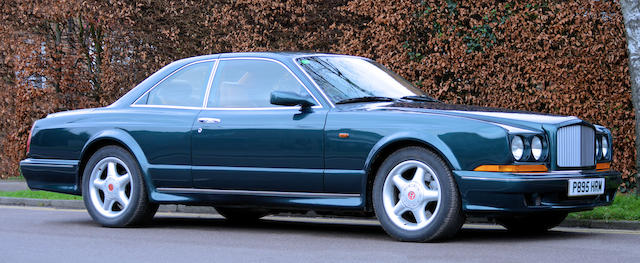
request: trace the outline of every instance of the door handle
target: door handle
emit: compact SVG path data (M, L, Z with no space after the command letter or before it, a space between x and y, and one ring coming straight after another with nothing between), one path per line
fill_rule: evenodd
M220 119L216 118L198 118L198 122L200 123L207 124L211 124L220 123L221 121Z

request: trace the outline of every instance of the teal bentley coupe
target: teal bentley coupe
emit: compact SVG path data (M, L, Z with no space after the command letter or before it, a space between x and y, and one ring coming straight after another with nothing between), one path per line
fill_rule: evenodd
M612 136L607 128L572 117L443 103L432 98L380 64L365 58L344 55L301 53L229 53L187 58L170 64L152 75L110 106L51 114L35 122L29 137L27 158L20 163L21 170L31 189L82 195L88 212L97 223L110 227L123 227L142 223L152 218L160 204L212 205L226 219L239 221L256 220L270 213L315 211L319 213L376 216L387 233L400 241L429 241L450 238L459 231L467 216L488 217L512 231L540 232L558 225L569 212L587 210L612 203L621 179L618 172L611 170Z

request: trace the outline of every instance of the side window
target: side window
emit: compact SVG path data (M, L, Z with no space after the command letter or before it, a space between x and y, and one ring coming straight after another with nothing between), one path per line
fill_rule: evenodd
M214 62L203 62L191 65L180 70L164 80L139 100L136 104L141 105L159 105L174 106L197 107L201 107L203 102L208 82Z
M231 60L221 60L217 68L211 91L210 92L207 107L218 108L249 108L272 107L280 107L270 103L270 96L272 91L284 91L297 93L306 96L310 96L308 92L296 78L283 66L273 61L252 59L235 59Z

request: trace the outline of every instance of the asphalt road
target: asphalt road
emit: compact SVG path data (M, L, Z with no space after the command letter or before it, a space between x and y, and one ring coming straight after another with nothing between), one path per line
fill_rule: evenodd
M445 243L422 244L397 242L389 238L374 220L329 219L270 217L256 224L239 226L229 223L217 216L159 213L151 225L142 228L114 229L104 228L94 224L85 210L61 210L46 208L0 206L0 262L274 262L496 262L640 262L640 231L603 230L558 228L544 235L530 236L513 235L496 226L466 225L456 239Z

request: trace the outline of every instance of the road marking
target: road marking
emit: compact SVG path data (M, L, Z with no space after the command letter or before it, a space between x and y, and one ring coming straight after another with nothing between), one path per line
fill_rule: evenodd
M378 226L380 225L376 219L360 218L337 218L305 217L281 216L276 215L263 217L266 221L279 221L309 223L336 224L350 224L355 225ZM615 234L621 234L640 235L640 230L601 229L593 228L581 228L557 227L550 231L582 233ZM222 219L223 217L218 214L194 213L172 212L158 212L155 216L181 218L195 218ZM14 206L0 205L0 209L15 209L37 211L79 212L86 213L86 209L63 209L47 207ZM498 225L484 224L470 224L468 223L463 225L463 229L496 230L504 230L504 228Z

